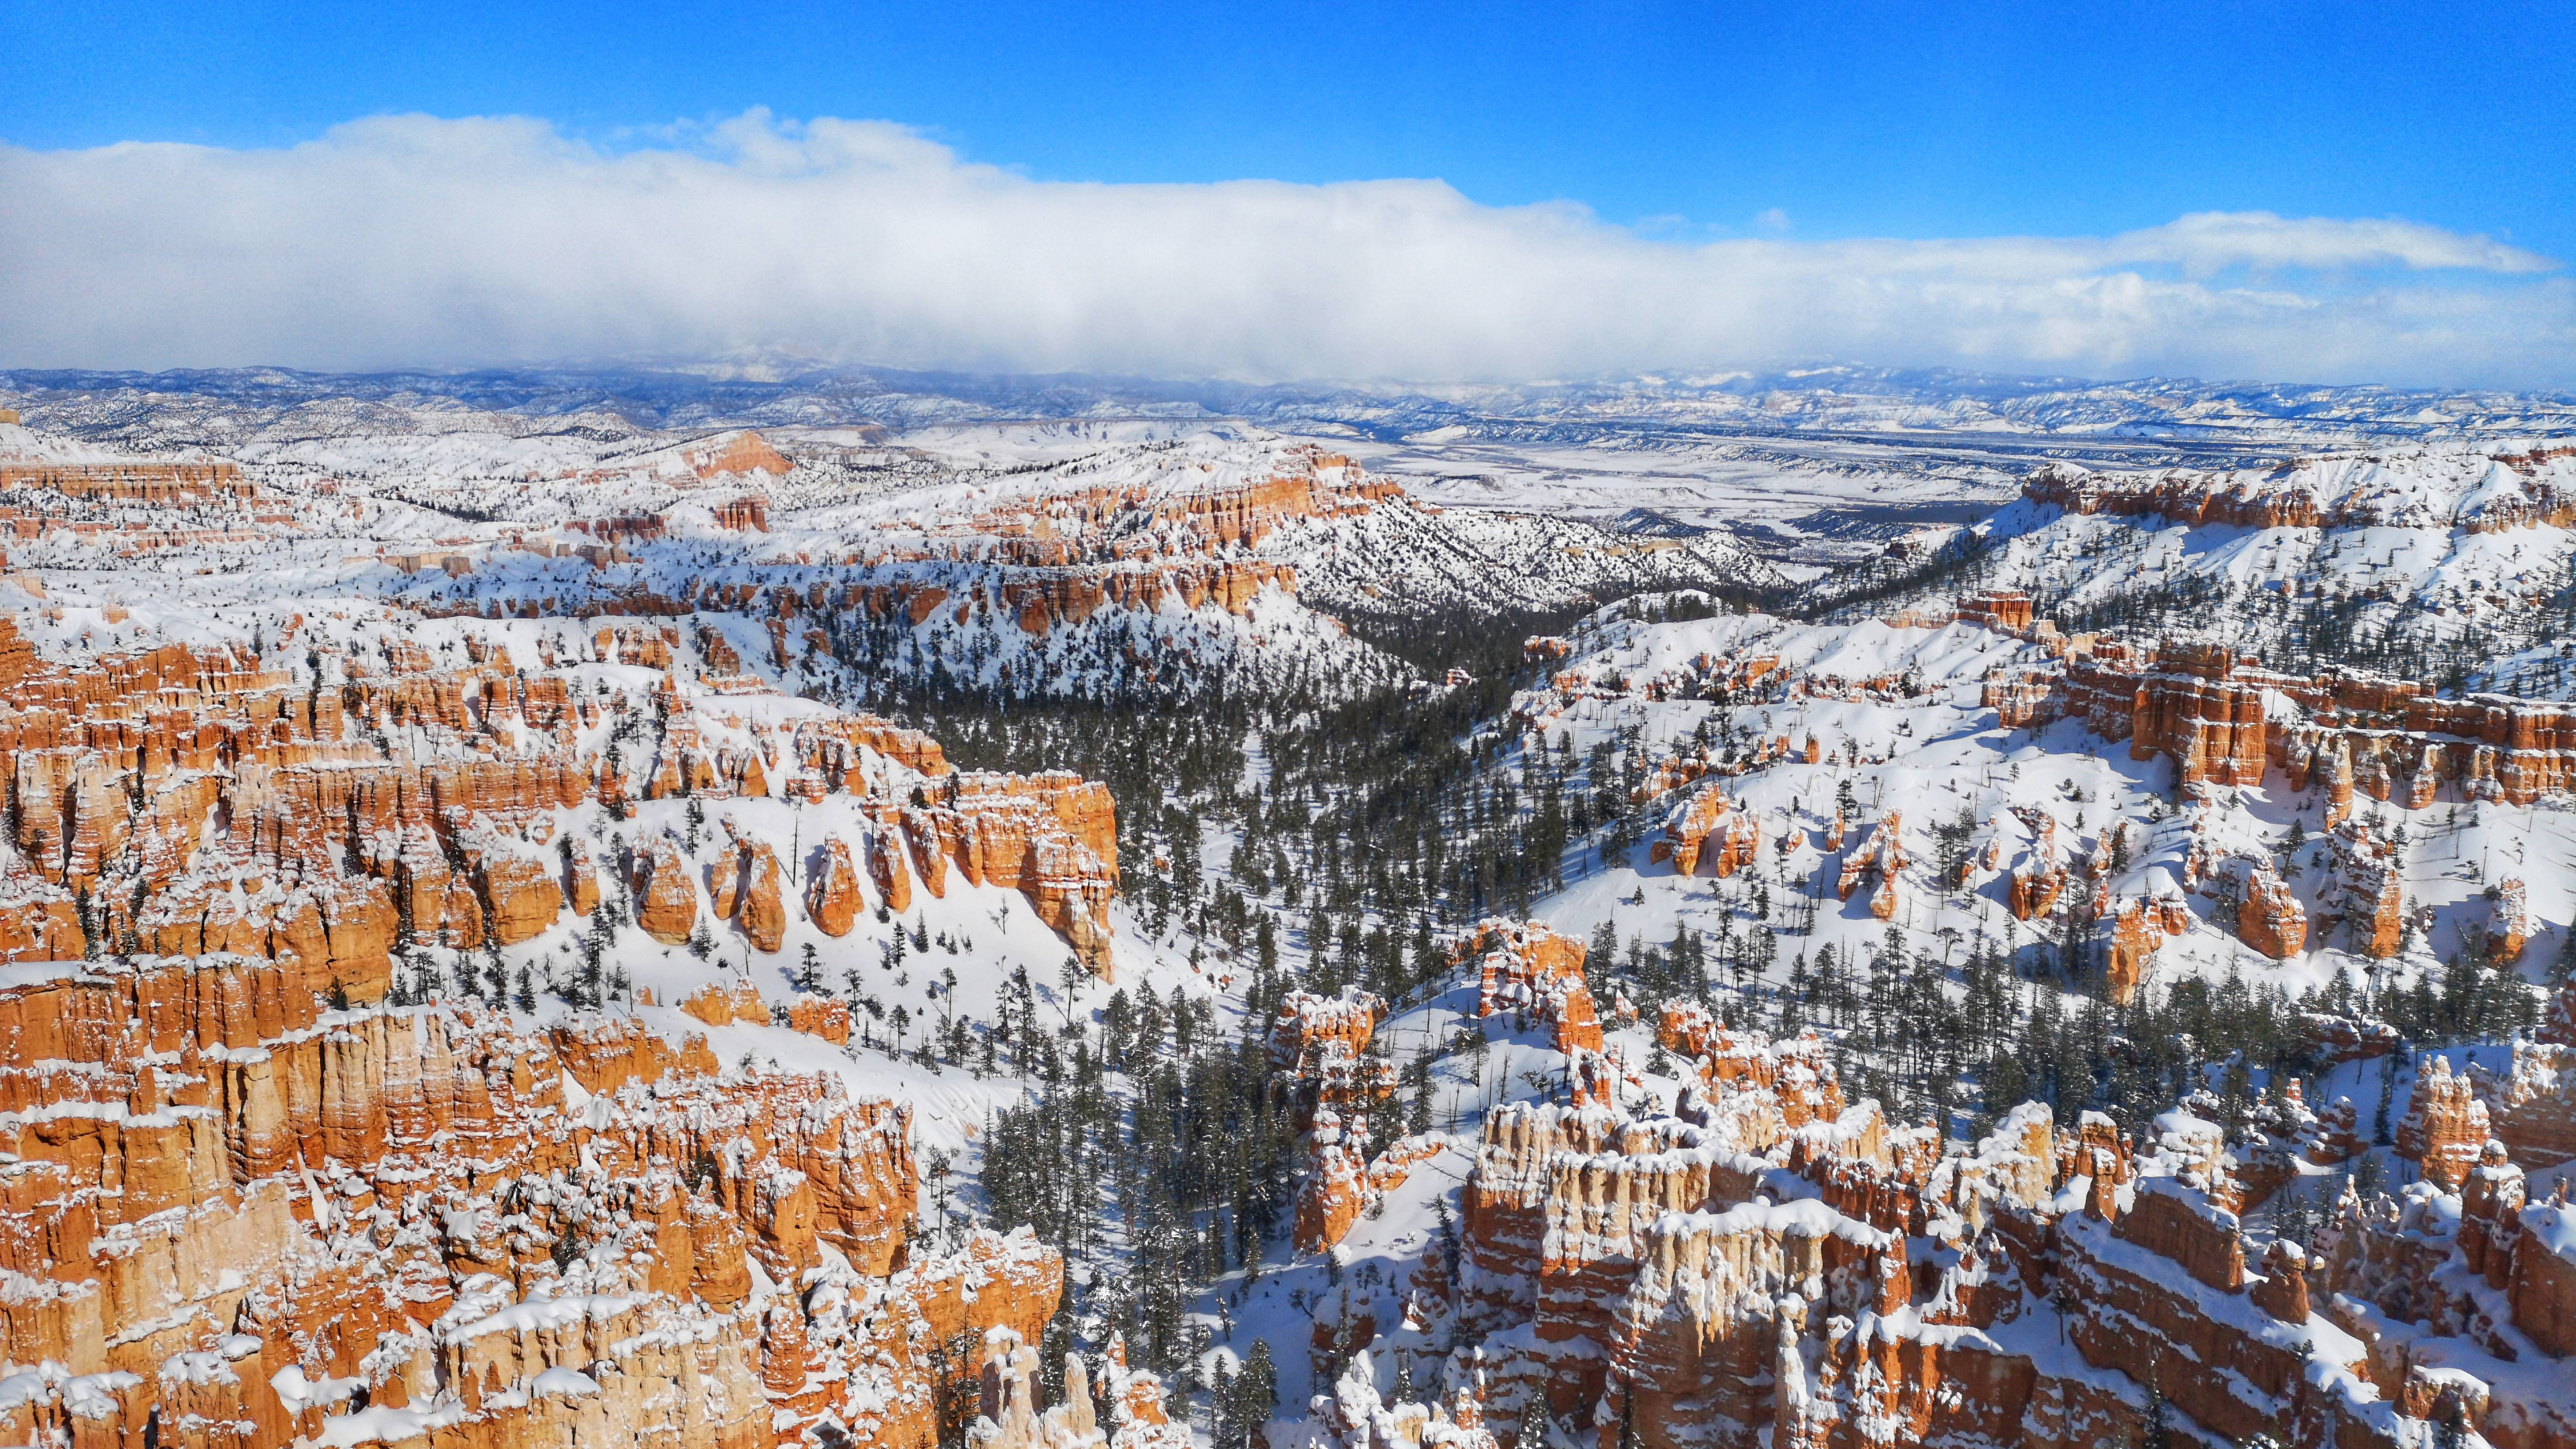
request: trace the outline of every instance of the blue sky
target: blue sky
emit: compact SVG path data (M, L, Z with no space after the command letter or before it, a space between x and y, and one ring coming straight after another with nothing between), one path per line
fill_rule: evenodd
M967 155L1049 179L1119 182L1440 177L1490 205L1571 198L1618 222L1749 229L1776 207L1799 235L1914 237L2117 232L2204 210L2408 217L2565 256L2576 246L2576 17L2563 5L2176 4L2143 6L1407 5L1140 6L11 4L0 139L46 149L142 139L267 146L312 138L335 123L378 112L540 115L593 138L764 106L781 115L888 119L921 127Z
M787 127L817 116L895 122L946 148L956 163L996 165L1035 182L1203 183L1255 178L1317 186L1389 178L1439 178L1480 209L1574 201L1630 239L1658 242L2117 237L2208 211L2351 220L2395 218L2561 262L2576 247L2576 29L2564 6L2176 5L2144 6L1103 6L84 5L0 2L0 139L24 165L125 141L185 142L234 156L313 142L370 115L529 116L601 151L706 152L724 122L759 107ZM2536 287L2542 326L2495 375L2546 380L2567 344L2564 279L2405 262L2408 288L2437 287L2450 307ZM2050 346L1944 338L1892 344L1890 359L2048 362ZM953 350L956 359L1037 365L1072 353L985 340ZM2367 268L2327 267L2298 285L2329 300L2376 286ZM1703 359L1665 338L1633 356L1637 366L1724 360L1728 339L1713 336ZM2152 341L2065 357L2111 368L2168 361ZM1338 355L1245 362L1236 372L1369 364L1365 346ZM2402 372L2410 343L2356 351L2344 370ZM2243 264L2232 257L2137 265L2148 282ZM865 327L803 346L890 345ZM2429 369L2470 379L2475 356ZM383 339L333 356L399 352Z

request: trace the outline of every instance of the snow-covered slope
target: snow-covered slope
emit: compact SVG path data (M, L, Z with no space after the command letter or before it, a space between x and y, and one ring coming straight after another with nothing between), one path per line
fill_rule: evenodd
M1831 946L1842 960L1972 938L2052 962L2077 938L2097 971L2121 901L2187 901L2188 921L2148 956L2156 979L2247 977L2300 994L2344 976L2402 985L2430 975L2500 919L2492 887L2511 878L2532 921L2576 920L2576 843L2558 796L2518 805L2489 792L2441 786L2417 806L2356 796L2339 809L2323 781L2293 781L2274 768L2247 786L2179 785L2179 761L2159 748L2132 749L2123 697L2119 737L2104 738L2079 717L2010 728L1989 700L1989 681L2050 659L2042 641L1975 622L1800 624L1753 613L1658 624L1629 604L1602 611L1566 639L1574 652L1514 708L1545 740L1570 743L1576 755L1611 744L1635 762L1636 800L1657 826L1711 790L1759 825L1759 853L1717 890L1632 846L1568 870L1576 881L1539 911L1562 931L1587 936L1608 920L1618 937L1660 942L1738 911L1748 882L1768 882L1774 918L1798 894L1822 903L1747 984L1780 991L1793 965ZM2247 878L2225 862L2273 864L2318 930L2285 956L2255 950L2239 918ZM2409 915L2402 952L2372 954L2368 913L2337 897L2380 863L2350 859L2353 850L2386 851ZM1872 868L1844 895L1850 865L1893 838L1907 864L1890 878ZM2533 933L2520 965L2535 978L2555 945ZM2036 910L2027 883L2016 900L2015 879L2054 881ZM2364 829L2362 841L2343 840L2331 827L2348 814Z
M2285 663L2353 662L2415 675L2559 696L2567 684L2554 647L2576 599L2576 454L2544 442L2444 445L2382 454L2325 456L2262 469L2105 472L2050 468L2029 479L2021 499L1940 542L1977 553L1972 567L1934 581L1910 598L1919 605L1978 584L2026 590L2069 629L2194 627L2225 618L2243 646Z

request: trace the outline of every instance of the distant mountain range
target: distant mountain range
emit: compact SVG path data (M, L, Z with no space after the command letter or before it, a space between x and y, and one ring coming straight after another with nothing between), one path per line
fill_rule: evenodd
M2112 381L1843 366L1705 377L1422 386L1318 383L1252 385L1073 375L1022 376L817 366L754 357L710 363L572 364L472 370L330 374L267 368L128 373L51 370L0 371L0 398L46 428L133 445L207 445L364 431L654 431L873 424L900 431L943 424L1082 419L1243 420L1286 432L1421 446L1470 442L1628 447L1729 440L1806 447L1843 442L1926 450L2003 464L2064 456L2145 466L2251 460L2291 450L2576 432L2576 395L2151 379Z

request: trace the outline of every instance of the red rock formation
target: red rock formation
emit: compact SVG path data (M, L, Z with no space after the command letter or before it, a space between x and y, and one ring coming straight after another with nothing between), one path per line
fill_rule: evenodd
M1019 889L1041 921L1065 937L1080 960L1102 979L1112 978L1108 908L1117 884L1115 804L1106 787L1062 772L1023 777L977 772L949 776L942 810L932 821L941 848L971 884Z
M669 946L685 943L696 924L697 896L688 863L673 841L655 839L638 859L637 923L650 937Z
M1367 1202L1368 1184L1360 1150L1346 1140L1339 1116L1329 1111L1317 1112L1310 1135L1310 1156L1306 1176L1298 1194L1293 1233L1293 1248L1300 1253L1322 1252L1341 1242Z
M2417 1161L2426 1179L2448 1189L2457 1189L2491 1135L2487 1106L2475 1098L2469 1076L2452 1072L2447 1057L2428 1055L2418 1059L2418 1070L2407 1113L2394 1134L2397 1153Z
M532 939L546 930L563 911L563 894L547 868L537 861L513 855L486 857L477 870L477 884L490 909L490 929L493 939L505 947Z
M2305 947L2307 928L2306 912L2279 876L2266 865L2251 872L2238 916L2238 935L2249 947L2273 959L2286 959L2300 953Z
M899 913L909 909L912 898L909 874L903 860L903 849L898 835L881 828L870 836L867 849L869 871L885 909Z
M2441 1340L2448 1377L2424 1380L2403 1355L2440 1328L2459 1289L2445 1262L2488 1275L2534 1353L2562 1356L2567 1256L2533 1252L2530 1241L2565 1242L2558 1217L2534 1218L2499 1147L2460 1198L2457 1254L2430 1202L2379 1218L2349 1206L2320 1263L2280 1244L2254 1270L2238 1237L2231 1150L2213 1125L2168 1117L2161 1142L2141 1149L2099 1113L2060 1135L2037 1105L2017 1109L1986 1142L1946 1151L1932 1133L1890 1128L1872 1105L1799 1116L1783 1094L1791 1066L1811 1053L1721 1031L1696 1006L1667 1009L1658 1039L1699 1061L1705 1094L1685 1094L1675 1117L1629 1119L1611 1107L1512 1106L1492 1114L1463 1197L1460 1317L1484 1337L1481 1368L1491 1395L1650 1445L2134 1442L2150 1373L2178 1421L2236 1442L2263 1432L2284 1443L2412 1444L2442 1402L2473 1402L2492 1442L2543 1444L2575 1418L2552 1357L2538 1375L2491 1357L2492 1379L2464 1369L2484 1352L2464 1337ZM2312 1126L2292 1085L2266 1113ZM2160 910L2123 913L2151 928Z
M1985 680L1983 699L2008 729L2074 716L2108 739L2130 739L2137 758L2163 753L2175 758L2185 783L2254 784L2268 767L2283 769L2293 791L2324 786L2330 824L2347 817L2355 790L2416 809L2432 804L2441 785L2455 783L2463 798L2496 798L2522 805L2576 781L2576 706L2487 695L2442 700L2423 684L2339 669L2308 678L2267 672L2221 645L2185 639L2143 646L2105 636L2085 654L1999 672ZM2277 721L2267 712L2277 704L2289 712Z
M2273 491L2251 484L2232 485L2222 491L2216 482L2205 477L2169 475L2161 478L2090 473L2052 466L2026 480L2023 495L2033 502L2058 506L2073 514L2160 518L2192 527L2219 524L2261 529L2318 527L2323 519L2317 495L2301 485Z
M1354 1054L1367 1052L1387 1004L1373 994L1346 985L1338 995L1329 997L1303 991L1288 992L1275 1016L1267 1040L1268 1060L1273 1070L1291 1070L1299 1060L1311 1058L1326 1042L1338 1042Z
M11 692L19 711L0 723L13 755L21 853L49 883L99 898L107 944L150 950L290 952L327 961L359 1000L381 991L397 926L408 925L417 939L470 948L490 932L509 945L543 930L560 910L563 888L525 846L553 832L552 811L587 799L594 780L614 777L554 747L572 712L561 680L513 673L500 650L484 649L478 669L447 675L428 670L422 650L387 648L397 673L315 692L226 657L173 648L106 660L77 676L29 666ZM14 926L22 953L60 922L48 895L21 889ZM432 750L469 744L482 755L416 761L386 754L390 741L362 731L423 731ZM510 750L494 748L495 732L526 732ZM581 898L579 853L568 871ZM121 780L108 761L134 762Z
M588 846L577 839L567 837L565 897L575 914L586 918L596 910L599 900L599 883L596 862Z
M516 1036L507 1022L433 1007L342 1012L325 1019L302 966L286 961L104 962L89 974L0 989L0 1034L12 1064L78 1056L86 1071L32 1078L23 1066L0 1068L10 1107L11 1188L0 1196L0 1262L21 1284L0 1307L13 1352L61 1366L0 1409L12 1429L85 1422L119 1444L206 1411L249 1449L330 1437L361 1389L382 1409L448 1396L443 1442L472 1446L644 1436L717 1449L770 1432L754 1371L791 1350L823 1369L793 1386L796 1406L853 1423L942 1374L935 1348L956 1332L1007 1321L1034 1329L1052 1314L1062 1268L1034 1241L978 1238L960 1258L900 1272L915 1189L906 1112L844 1098L837 1077L711 1076L702 1042L676 1054L632 1020L563 1025L545 1038ZM792 1320L727 1317L750 1294L749 1258L777 1277L822 1266L822 1242L880 1285L892 1315L860 1319L791 1307ZM73 1380L113 1372L124 1387L103 1399ZM53 1111L109 1100L113 1111Z
M2472 1066L2470 1074L2482 1104L2487 1108L2493 1132L2517 1160L2535 1167L2551 1167L2576 1159L2576 1033L2568 1025L2576 1016L2576 984L2562 990L2549 1020L2542 1027L2539 1041L2516 1041L2510 1065L2500 1077Z
M743 888L736 918L753 948L765 954L775 954L782 946L787 921L782 895L784 874L774 853L765 842L747 842L742 870Z
M746 981L728 987L708 983L679 1003L678 1010L712 1026L722 1026L740 1022L768 1024L772 1014L756 987Z
M1655 858L1671 858L1677 875L1695 875L1704 858L1711 863L1711 874L1726 879L1754 858L1760 846L1760 822L1749 813L1732 811L1732 802L1715 783L1705 786L1676 808L1664 827L1664 837L1654 843Z
M650 1084L675 1071L712 1073L717 1069L712 1055L705 1055L705 1037L689 1037L691 1051L674 1052L663 1038L647 1029L635 1018L598 1018L555 1027L546 1039L565 1073L593 1095L613 1094L629 1081Z
M1978 623L2001 632L2021 633L2031 629L2034 605L2028 595L2016 590L1986 590L1961 597L1957 603L1957 614L1964 621Z
M2147 968L2164 934L2143 901L2133 899L2122 902L2114 916L2106 986L2108 994L2114 1005L2126 1005L2134 1000Z
M801 994L789 1003L787 1025L793 1030L818 1037L838 1045L845 1045L851 1037L849 1004L839 999Z
M714 520L718 527L742 531L767 532L766 512L767 500L762 495L753 494L726 500L712 506Z
M774 449L756 432L744 430L719 435L689 447L682 452L682 462L700 481L763 472L780 478L793 471L794 465Z
M823 864L812 873L807 889L806 904L807 915L824 934L836 938L848 935L864 902L847 843L836 836L828 839L823 849Z
M1840 871L1837 888L1839 898L1848 900L1854 891L1874 874L1891 883L1907 863L1902 846L1900 812L1890 811L1877 825L1866 842L1846 856Z
M2487 931L2487 947L2491 959L2508 967L2517 962L2530 938L2538 928L2529 910L2526 885L2518 878L2509 878L2497 888L2495 902Z
M1558 934L1540 922L1513 923L1492 917L1449 946L1452 961L1479 960L1479 1015L1484 1018L1502 1010L1529 1011L1554 1028L1558 1051L1601 1050L1603 1041L1594 1003L1582 974L1586 951L1581 941Z
M1371 1114L1392 1097L1396 1086L1393 1065L1370 1054L1375 1028L1387 1009L1383 999L1347 986L1333 998L1296 990L1285 997L1268 1036L1267 1057L1277 1088L1287 1093L1301 1131L1330 1118L1335 1134L1346 1128L1355 1139L1366 1137Z
M192 507L253 497L256 489L241 474L239 465L230 461L166 462L119 460L111 462L79 463L0 461L0 490L43 490L74 498Z
M2233 667L2224 650L2217 651L2216 678L2202 677L2203 660L2187 645L2167 645L2166 657L2181 668L2150 675L2141 687L2131 725L2131 756L2143 760L2162 752L2176 759L2185 783L2203 781L2234 785L2260 784L2266 762L2266 720L2262 687L2254 683L2227 681L2224 671Z

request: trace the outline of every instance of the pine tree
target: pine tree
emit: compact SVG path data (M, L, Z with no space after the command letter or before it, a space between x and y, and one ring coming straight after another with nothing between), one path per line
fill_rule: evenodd
M2374 1145L2388 1146L2393 1140L2389 1122L2390 1105L2394 1087L2395 1053L2382 1057L2380 1090L2374 1112L2371 1139Z
M1543 1393L1533 1388L1528 1394L1519 1425L1515 1449L1548 1449L1550 1434L1550 1422Z
M2143 1429L2139 1443L2141 1449L2173 1449L2173 1437L2166 1404L2160 1388L2159 1376L2151 1363L2148 1378L2148 1402Z
M1237 1421L1243 1425L1247 1438L1270 1418L1277 1406L1277 1372L1266 1340L1256 1340L1235 1383L1234 1402Z

